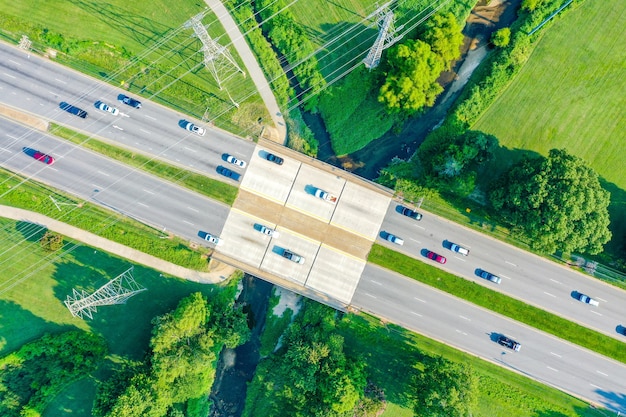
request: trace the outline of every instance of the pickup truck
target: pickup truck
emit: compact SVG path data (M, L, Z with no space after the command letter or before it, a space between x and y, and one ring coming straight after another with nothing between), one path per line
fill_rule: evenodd
M316 189L315 194L316 198L317 197L333 204L336 204L337 200L337 197L332 195L327 192L320 189Z

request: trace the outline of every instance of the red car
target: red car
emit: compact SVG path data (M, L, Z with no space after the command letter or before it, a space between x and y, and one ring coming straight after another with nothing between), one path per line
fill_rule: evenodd
M446 263L447 259L444 257L440 255L435 253L436 252L429 251L426 255L429 259L434 260L439 263L444 264Z
M55 159L51 156L38 151L34 151L33 158L44 163L48 165L52 165L55 161Z

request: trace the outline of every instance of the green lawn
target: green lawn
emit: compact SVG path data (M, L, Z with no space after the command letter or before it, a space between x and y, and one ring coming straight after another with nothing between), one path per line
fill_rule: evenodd
M0 254L0 334L0 356L5 354L46 333L79 328L101 334L106 338L111 355L108 367L122 357L138 360L142 357L147 347L151 330L151 319L174 308L180 299L193 292L200 291L209 296L215 286L204 285L161 275L158 271L139 266L134 267L133 276L138 283L148 289L128 300L127 304L99 307L92 321L73 318L63 303L73 288L84 289L89 292L95 290L130 267L129 261L114 257L79 243L73 250L60 257L43 251L37 240L40 235L38 228L24 222L16 222L0 218L0 239L9 250L3 250ZM92 376L71 385L52 404L45 415L54 416L70 412L74 415L90 416L94 390L94 381L107 373L99 372L97 376Z
M176 110L201 118L205 113L212 122L235 133L250 134L249 129L258 128L256 121L260 117L267 119L267 113L251 79L242 75L222 74L226 89L221 90L211 74L203 65L203 54L199 52L201 44L190 28L182 28L183 24L206 7L203 2L148 0L131 1L119 0L100 1L92 0L79 1L67 0L50 1L22 0L15 2L0 0L0 37L15 42L25 33L34 41L33 49L41 54L51 47L59 52L55 60L99 79L107 79L113 84L149 98L157 94L153 99ZM211 37L224 46L229 46L231 42L215 15L208 13L202 21ZM240 60L235 50L231 45L229 50L235 59ZM234 107L229 95L240 104L239 110Z
M621 0L607 0L600 9L594 1L585 1L558 20L547 30L527 64L508 88L472 128L496 135L503 147L492 170L501 171L524 154L536 152L545 156L551 148L563 148L587 161L604 180L603 186L612 193L610 210L614 237L611 245L619 247L626 232L626 170L624 160L626 153L626 95L626 78L625 73L626 51L622 41L626 35L626 3Z
M626 151L626 118L624 110L626 106L626 78L625 74L626 50L622 41L626 35L626 4L621 0L607 0L600 9L593 1L585 1L575 10L570 11L561 19L548 29L528 62L509 88L496 101L473 128L492 133L498 137L502 145L510 149L527 149L546 155L551 148L564 148L589 162L600 175L620 188L626 191L626 172L623 158Z

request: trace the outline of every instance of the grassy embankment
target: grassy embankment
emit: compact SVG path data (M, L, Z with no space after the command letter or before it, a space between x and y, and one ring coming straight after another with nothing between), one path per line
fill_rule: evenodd
M212 75L204 66L201 44L190 28L181 28L184 23L204 9L205 4L185 1L142 0L131 2L116 0L105 2L79 2L64 0L49 2L26 0L15 2L0 0L0 37L16 44L24 33L33 41L33 51L43 54L52 49L57 51L55 60L96 78L102 80L200 119L205 115L218 126L242 136L257 133L260 128L257 122L258 118L270 119L251 79L234 72L221 75L224 89L220 89ZM209 12L202 21L211 37L228 48L234 59L241 62L217 17ZM230 97L240 105L236 108Z
M557 416L586 417L600 417L606 415L601 411L593 409L587 404L562 392L539 383L493 364L397 326L382 322L374 317L362 315L346 315L339 324L338 331L345 339L345 351L363 362L370 381L384 390L387 403L386 409L381 417L410 417L414 415L411 409L412 378L415 368L426 356L440 355L452 360L471 364L480 379L480 388L478 395L478 405L473 415L477 417L505 417L513 415L517 417ZM277 297L273 296L270 303L264 332L261 336L261 353L267 356L274 348L292 315L291 309L286 310L282 317L272 315L272 307L278 303ZM248 389L254 392L258 387L253 383Z
M482 307L493 311L563 339L626 364L626 353L623 343L612 338L515 299L498 292L482 286L426 264L419 260L412 258L379 245L375 244L369 254L368 261L416 280Z
M133 297L124 305L99 307L92 321L73 318L63 303L73 288L84 289L89 292L95 290L130 267L130 262L93 249L80 243L67 241L66 248L73 247L71 251L58 258L58 253L45 252L37 241L44 231L40 227L23 221L14 221L0 218L0 240L5 248L12 248L0 254L0 315L3 319L0 325L0 356L12 351L23 344L44 334L77 328L98 333L106 338L111 355L107 366L113 366L123 358L138 360L142 358L147 348L151 330L151 319L174 308L181 298L193 292L200 291L209 296L214 287L165 276L156 271L135 264L133 274L136 282L148 290ZM56 416L70 412L78 416L91 416L91 409L96 383L107 375L104 368L94 376L90 376L69 386L46 412L45 416Z
M624 73L626 50L620 40L625 36L626 3L620 0L608 0L600 10L593 1L585 1L574 10L570 10L546 31L526 65L503 94L497 99L472 128L496 135L502 147L488 171L496 175L526 154L538 153L546 156L551 148L563 148L586 161L603 179L602 186L611 192L610 216L613 239L607 246L609 253L615 254L619 246L626 244L626 170L623 165L626 152L626 124L624 92L626 88Z
M114 159L127 165L139 168L151 174L187 188L198 193L231 206L237 197L238 188L220 181L184 169L153 158L131 152L123 148L99 141L93 138L58 125L52 124L50 128L50 133L80 145L84 148L90 149L101 154Z
M58 220L143 252L184 267L205 271L207 267L207 260L201 256L208 253L207 249L203 248L196 250L191 249L188 242L181 238L165 236L162 232L119 214L104 209L58 191L32 180L26 181L21 177L0 169L0 204L19 208L43 214ZM51 197L63 204L64 210L60 211Z

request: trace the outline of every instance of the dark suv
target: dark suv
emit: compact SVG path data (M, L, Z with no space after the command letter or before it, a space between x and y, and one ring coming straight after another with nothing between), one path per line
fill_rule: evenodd
M497 341L498 345L499 344L515 351L520 351L521 347L521 344L503 335L499 335Z
M75 115L82 118L86 118L88 114L87 112L66 102L61 102L59 106L61 109L67 112Z

